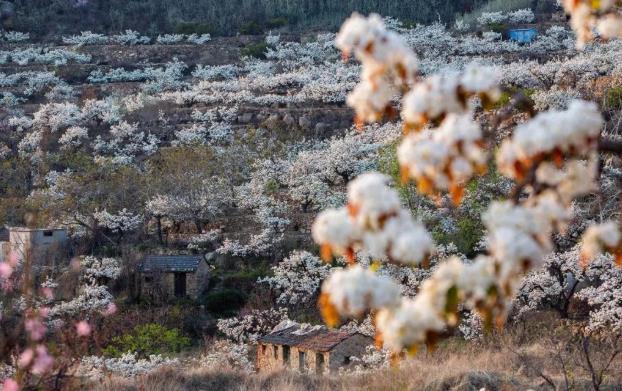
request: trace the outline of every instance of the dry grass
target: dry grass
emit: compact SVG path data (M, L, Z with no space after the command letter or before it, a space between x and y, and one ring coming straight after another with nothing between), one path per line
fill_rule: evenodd
M558 389L566 389L565 374L569 381L568 388L579 390L593 390L589 373L584 367L581 355L566 338L569 328L550 317L528 325L520 324L501 334L496 333L477 343L469 343L456 338L443 343L433 352L422 352L412 359L394 368L356 375L334 376L305 375L289 371L283 371L250 375L227 369L218 371L193 368L183 370L165 369L138 379L109 379L96 389L103 391L122 391L139 390L158 391L181 390L243 390L247 391L272 390L286 391L329 390L466 390L543 390ZM622 390L622 360L618 357L610 369L601 390ZM607 354L607 348L600 346L600 353ZM598 364L598 358L593 359Z

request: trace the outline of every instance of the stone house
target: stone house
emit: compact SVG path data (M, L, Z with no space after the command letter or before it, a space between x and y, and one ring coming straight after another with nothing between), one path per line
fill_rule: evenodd
M140 296L158 300L165 300L172 297L182 298L188 297L196 300L199 296L207 287L209 279L209 267L203 256L199 255L151 255L145 257L139 268L139 284Z
M0 228L0 261L7 259L10 253L13 252L20 258L30 257L35 268L56 268L59 264L67 262L69 258L69 237L66 229L60 228L35 228L13 227Z
M258 340L257 355L257 368L261 371L267 371L290 368L303 373L307 372L320 374L336 372L340 367L346 367L350 365L350 357L354 356L361 357L365 352L365 348L373 343L373 339L358 332L349 332L330 330L322 326L304 326L291 322L287 322L278 326L269 334L262 337Z

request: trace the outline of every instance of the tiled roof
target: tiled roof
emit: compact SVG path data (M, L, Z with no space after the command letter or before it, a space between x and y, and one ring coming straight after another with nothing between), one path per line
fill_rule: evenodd
M298 347L309 350L320 352L326 352L331 350L340 343L345 340L356 334L355 332L345 332L330 330L326 330L305 340L298 344Z
M345 340L358 333L355 332L345 332L330 330L324 327L311 327L306 329L298 325L293 325L288 327L276 330L271 333L260 338L258 342L266 344L292 346L319 352L327 352L331 350L340 343Z
M196 272L201 261L203 261L203 257L199 255L149 255L151 256L146 256L140 268L142 272L150 272L154 271L167 272Z

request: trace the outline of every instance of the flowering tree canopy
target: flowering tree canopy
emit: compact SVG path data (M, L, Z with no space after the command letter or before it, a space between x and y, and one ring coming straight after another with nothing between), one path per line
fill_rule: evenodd
M343 26L335 41L346 57L352 53L362 62L362 80L346 101L355 110L357 123L371 122L395 115L394 97L400 90L407 91L400 106L405 136L397 150L404 180L414 179L420 192L439 202L447 191L454 204L460 204L466 184L495 162L500 173L513 180L516 185L510 199L492 202L481 218L487 231L486 251L469 260L452 257L440 264L422 284L414 297L402 297L399 286L390 279L375 272L385 261L424 266L435 248L430 234L403 209L397 193L389 187L388 178L376 173L363 174L349 184L347 205L343 208L326 210L317 217L313 227L313 239L322 246L322 257L345 256L351 264L348 268L333 272L323 284L319 302L325 321L333 327L348 317L360 318L371 311L375 314L376 338L396 354L405 349L413 353L421 343L431 344L450 327L458 326L460 310L463 306L478 312L487 327L504 324L512 300L525 273L538 268L553 249L552 234L565 231L573 213L571 202L577 197L589 193L596 187L598 153L604 152L599 143L604 120L595 104L578 100L572 101L566 110L541 113L518 126L512 136L503 141L494 161L489 153L494 141L472 119L477 105L488 110L500 97L500 78L494 69L473 65L460 72L418 78L416 56L397 34L386 29L378 16L363 17L355 13ZM614 222L588 227L581 248L583 266L604 251L620 254L620 231ZM583 41L589 37L580 28L593 24L603 11L609 11L614 2L600 2L601 9L592 11L587 2L564 2L573 17L573 26ZM365 252L377 260L369 270L357 264L357 253Z

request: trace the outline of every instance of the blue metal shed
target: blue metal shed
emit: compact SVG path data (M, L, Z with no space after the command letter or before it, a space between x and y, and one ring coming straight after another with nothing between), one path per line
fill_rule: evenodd
M521 43L530 43L536 38L538 33L535 28L525 28L521 29L509 29L509 39L516 42Z

